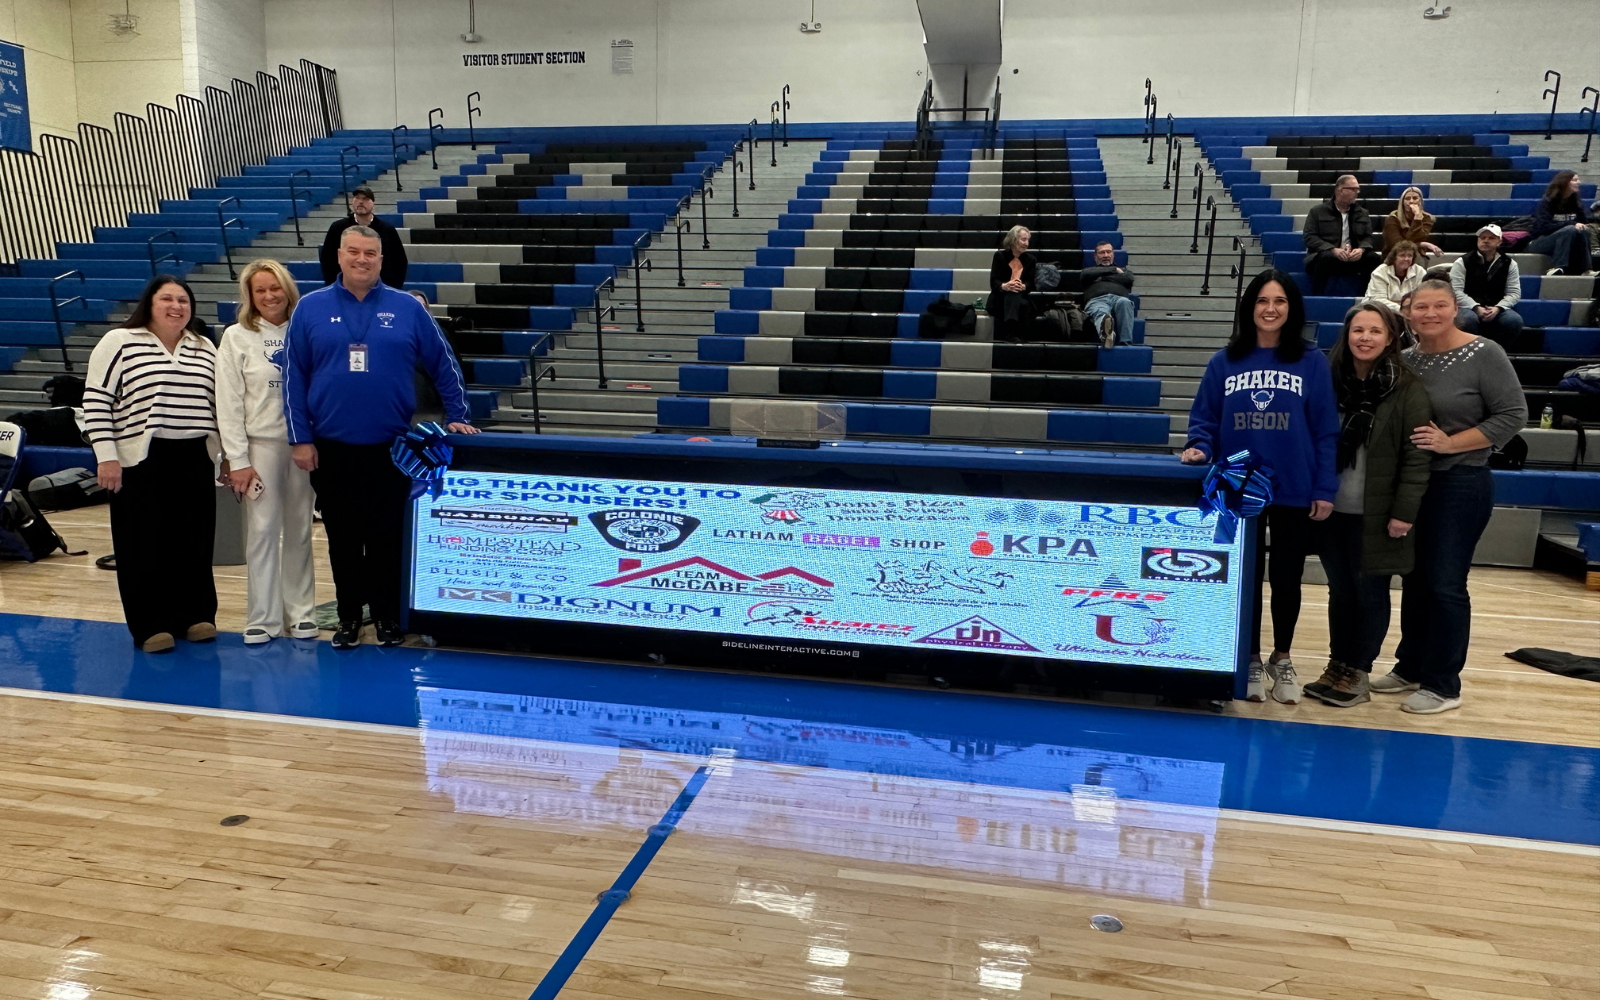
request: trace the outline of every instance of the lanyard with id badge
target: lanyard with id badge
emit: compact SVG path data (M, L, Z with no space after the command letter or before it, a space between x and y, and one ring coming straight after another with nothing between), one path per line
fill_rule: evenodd
M372 323L372 316L360 310L360 323L352 322L352 318L341 301L340 306L340 316L342 324L355 335L356 340L348 345L348 370L352 373L365 373L370 371L368 337ZM368 293L369 297L377 291L374 289Z

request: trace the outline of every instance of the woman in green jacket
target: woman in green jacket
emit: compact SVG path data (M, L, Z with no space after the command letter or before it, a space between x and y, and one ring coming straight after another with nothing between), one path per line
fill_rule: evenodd
M1329 520L1321 558L1328 578L1331 658L1320 680L1305 687L1305 692L1331 706L1345 707L1369 701L1370 671L1390 626L1390 577L1412 571L1414 558L1412 527L1429 480L1430 454L1411 443L1411 429L1429 424L1433 413L1425 387L1400 358L1401 322L1387 306L1369 299L1347 312L1340 341L1333 347L1330 358L1340 414L1341 435L1338 445L1339 488Z

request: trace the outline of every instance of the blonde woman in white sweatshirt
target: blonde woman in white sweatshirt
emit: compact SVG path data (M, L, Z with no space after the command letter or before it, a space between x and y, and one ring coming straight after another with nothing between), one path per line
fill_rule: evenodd
M308 473L297 468L291 458L282 398L282 352L290 314L298 300L297 286L285 267L275 260L255 260L241 272L238 320L224 332L217 354L216 394L218 427L231 485L247 507L247 623L243 638L246 644L266 643L285 633L300 640L318 638L314 619L314 575L312 545L313 494Z

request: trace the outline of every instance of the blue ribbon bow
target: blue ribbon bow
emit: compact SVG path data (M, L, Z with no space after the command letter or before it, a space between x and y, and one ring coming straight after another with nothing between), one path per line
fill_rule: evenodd
M395 466L412 480L410 498L414 500L428 492L437 499L442 491L444 474L453 456L453 447L446 441L447 431L435 421L415 426L403 436L397 437L391 448L391 456Z
M1246 448L1213 465L1204 479L1198 507L1203 514L1217 513L1214 541L1221 544L1231 544L1235 539L1238 523L1243 518L1257 516L1272 502L1273 486L1270 471L1262 467L1261 461Z

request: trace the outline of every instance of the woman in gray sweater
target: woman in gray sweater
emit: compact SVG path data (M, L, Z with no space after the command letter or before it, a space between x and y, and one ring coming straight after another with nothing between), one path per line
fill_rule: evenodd
M1501 347L1492 341L1461 331L1454 323L1459 307L1453 288L1445 281L1427 280L1416 290L1411 302L1411 323L1419 342L1403 355L1426 387L1435 418L1412 432L1411 439L1418 449L1433 453L1428 486L1420 506L1415 529L1415 569L1403 578L1402 638L1396 652L1397 664L1388 675L1371 680L1372 693L1410 693L1400 707L1413 714L1435 714L1461 707L1460 675L1468 652L1471 617L1467 578L1475 548L1493 510L1493 478L1486 462L1492 449L1504 446L1527 423L1528 409L1518 376Z

